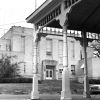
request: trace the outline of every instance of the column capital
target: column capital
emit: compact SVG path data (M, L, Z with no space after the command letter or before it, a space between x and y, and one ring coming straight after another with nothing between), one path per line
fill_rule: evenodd
M34 42L39 42L41 39L41 37L45 37L49 34L43 33L42 34L39 30L35 32L34 38Z
M63 32L67 32L68 26L69 25L68 22L68 12L66 15L66 19L63 25Z
M66 19L64 23L65 24L63 25L68 27L69 23L68 19L69 19L68 15L69 15L68 11L66 14Z

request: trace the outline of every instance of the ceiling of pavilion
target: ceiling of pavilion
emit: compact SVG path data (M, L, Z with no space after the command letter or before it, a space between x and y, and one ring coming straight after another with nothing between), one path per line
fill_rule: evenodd
M81 1L71 7L71 9L68 15L69 30L70 29L79 30L83 30L83 29L89 32L100 33L100 0L81 0Z
M79 0L81 1L71 7L71 9L68 15L68 28L72 30L80 30L80 31L84 30L88 32L100 33L100 0ZM53 22L47 25L51 27L56 27L60 28L62 26L60 26L58 21L55 21Z

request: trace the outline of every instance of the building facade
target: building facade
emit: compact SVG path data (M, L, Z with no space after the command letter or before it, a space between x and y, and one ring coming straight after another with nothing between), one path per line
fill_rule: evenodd
M63 41L62 30L52 29L54 28L50 29L48 28L47 30L43 29L42 33L44 34L49 34L43 38L42 36L38 44L38 52L37 59L38 57L37 66L38 75L40 80L48 80L46 79L52 80L50 79L54 80L57 79L57 80L62 78L63 64ZM1 37L0 42L0 53L1 57L3 53L3 55L13 56L16 56L16 59L12 60L12 62L21 62L19 66L20 66L20 72L22 76L27 77L32 77L33 71L34 73L33 54L34 53L33 51L32 44L34 48L33 35L33 29L29 28L22 27L18 26L14 26L10 28L8 32ZM80 61L84 59L83 48L82 44L80 40L81 39L77 39L74 37L68 36L68 64L70 77L71 79L75 79L79 76L81 76L79 73L81 72L80 70L84 71L81 68L81 66ZM87 47L87 56L89 59L93 57L93 49ZM81 36L80 34L79 38ZM82 74L84 72L80 73ZM69 33L71 32L70 30ZM51 34L48 33L53 33ZM73 35L73 32L72 33ZM54 35L55 34L57 35Z
M41 51L37 54L39 54L39 64L38 71L41 77L41 79L61 79L63 68L63 41L62 36L55 36L49 35L46 37L41 38L41 40L39 44L39 48L40 50L38 51ZM77 64L80 59L80 50L81 52L80 42L75 40L74 38L70 38L69 36L68 41L68 52L69 62L68 60L70 73L71 78L74 78L75 76L75 70L77 66Z
M48 79L60 79L62 78L63 64L63 40L62 31L58 29L58 31L56 28L56 30L52 28L50 30L47 26L46 30L45 28L40 32L43 34L48 34L44 37L43 35L41 38L39 42L38 42L37 59L38 59L37 63L38 69L37 67L39 79L43 80ZM69 74L71 75L69 75L71 79L76 79L78 76L77 72L78 68L76 67L80 67L82 66L78 66L80 61L84 59L84 55L83 48L82 39L80 39L81 35L81 32L77 32L78 36L77 40L73 35L77 34L76 33L76 31L73 31L69 30L68 33L67 41L68 45L68 60ZM93 49L89 47L87 47L87 57L90 58L94 56L93 53ZM88 42L91 43L91 42L92 41Z
M33 29L29 28L22 27L18 26L12 26L0 39L0 55L15 56L16 56L16 58L12 60L12 64L14 62L18 62L20 67L20 74L25 77L32 77L32 72L33 74L32 67L32 43L33 35L32 37L33 31Z

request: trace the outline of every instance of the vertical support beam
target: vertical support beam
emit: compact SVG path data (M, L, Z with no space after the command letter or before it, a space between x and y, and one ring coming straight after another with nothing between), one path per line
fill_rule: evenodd
M32 52L34 53L33 58L33 78L32 89L31 96L31 100L39 100L39 96L38 87L38 81L37 68L38 67L37 64L37 50L38 44L37 37L38 39L37 35L35 38L36 32L35 27L34 29L33 37L34 35L33 39L34 37L33 45L34 43L33 48L34 51Z
M86 32L84 31L82 31L83 40L83 44L84 54L84 88L83 97L87 99L87 100L91 100L90 94L89 91L89 85L88 74L87 61L87 51L86 53L87 41Z
M69 74L68 61L68 49L67 36L67 25L64 25L63 28L63 65L64 69L63 67L62 78L62 87L61 96L61 100L72 100L70 87L70 83Z

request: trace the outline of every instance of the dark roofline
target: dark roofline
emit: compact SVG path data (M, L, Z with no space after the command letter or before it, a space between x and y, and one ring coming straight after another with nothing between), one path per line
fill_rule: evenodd
M44 4L48 5L46 3L53 1L51 0L47 0L39 6L36 10L25 19L29 24L30 22L31 17L30 19L30 17L34 16L33 17L37 14L39 9L42 10L43 8L42 9L40 8L44 6ZM39 10L39 12L40 12L40 11ZM35 13L36 13L36 14L35 15Z

